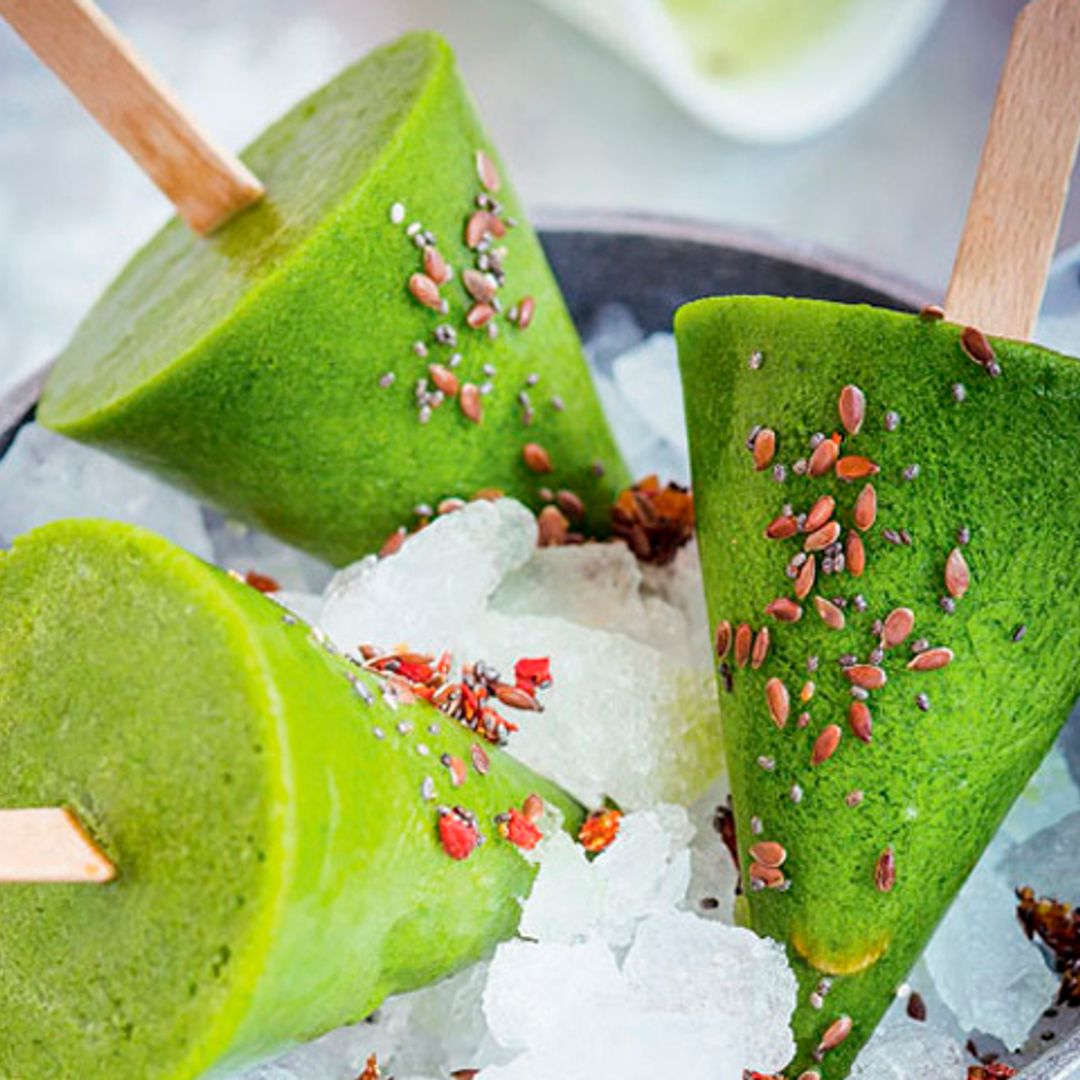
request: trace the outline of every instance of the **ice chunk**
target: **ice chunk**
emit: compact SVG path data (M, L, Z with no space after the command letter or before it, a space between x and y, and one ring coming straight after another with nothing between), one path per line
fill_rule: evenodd
M1080 810L1071 814L1063 820L1036 833L1010 850L1002 859L1001 866L1007 884L1015 887L1030 885L1038 896L1050 896L1075 906L1080 904Z
M524 715L508 750L593 805L609 795L626 809L694 799L722 769L719 713L706 636L695 612L689 615L661 594L663 576L652 575L647 584L631 555L621 543L586 545L579 549L535 549L536 519L516 502L477 503L441 518L408 540L397 554L384 560L367 559L337 574L328 590L320 623L341 648L353 651L361 643L439 651L449 647L459 662L481 659L508 675L520 657L549 656L554 683L544 695L545 712ZM696 562L688 558L666 573L687 578L698 574ZM685 594L689 586L683 581L672 590Z
M600 372L607 372L618 357L640 343L644 337L644 333L633 311L624 304L608 303L600 307L595 314L589 327L584 347L587 358L594 369Z
M155 531L204 559L213 560L213 551L198 501L99 451L74 442L32 423L21 429L14 442L0 462L0 544L9 545L16 536L38 526L57 519L95 517L126 522Z
M725 804L728 793L728 786L725 777L717 780L689 809L689 819L694 829L694 836L690 846L691 864L691 877L687 892L690 909L705 917L733 923L734 903L738 874L734 861L715 824L718 808Z
M992 852L1003 852L1007 847L1007 841L1018 843L1061 821L1074 812L1080 810L1080 789L1069 769L1065 754L1059 741L1034 775L1008 814L993 842Z
M903 1002L897 1002L858 1057L850 1075L850 1080L966 1080L966 1059L962 1045L955 1038L931 1025L913 1020L905 1014Z
M998 1036L1010 1048L1019 1047L1056 992L1057 980L1045 965L1038 950L1027 941L1015 918L1015 895L1004 876L997 868L993 850L983 857L936 932L924 956L937 989L964 1029L979 1030Z
M351 649L363 641L389 646L406 641L416 649L462 649L473 622L482 616L487 600L505 574L526 562L536 547L537 525L530 512L514 500L502 499L495 502L479 501L439 518L407 540L398 553L386 559L366 558L335 575L326 593L321 623L341 648Z
M616 386L630 405L660 439L671 444L688 457L688 446L675 335L668 333L654 333L637 346L625 352L613 362L613 375Z
M584 937L599 920L603 901L603 884L587 859L583 848L563 832L546 837L538 851L540 867L529 896L524 903L519 933L524 938L544 943L569 944Z

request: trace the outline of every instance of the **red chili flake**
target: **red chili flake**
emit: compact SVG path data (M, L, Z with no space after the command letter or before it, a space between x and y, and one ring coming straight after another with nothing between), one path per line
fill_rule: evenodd
M244 577L244 581L250 586L254 588L258 591L266 594L278 592L281 587L277 580L271 576L260 573L254 570L249 570Z
M438 826L440 841L446 853L456 860L463 860L469 857L479 842L479 833L470 816L458 806L452 809L440 808Z
M400 660L395 673L413 683L425 684L432 678L434 673L429 664L410 661Z
M522 812L512 807L506 815L500 815L498 826L499 832L502 837L523 850L533 850L542 838L542 833Z
M377 1056L374 1054L370 1054L367 1059L363 1070L359 1075L358 1080L381 1080L382 1074L377 1061Z
M597 853L606 849L615 839L618 834L622 813L615 809L591 812L579 830L578 840L589 853Z
M550 657L540 657L538 658L521 658L516 662L514 667L515 683L518 689L533 693L538 689L551 686Z

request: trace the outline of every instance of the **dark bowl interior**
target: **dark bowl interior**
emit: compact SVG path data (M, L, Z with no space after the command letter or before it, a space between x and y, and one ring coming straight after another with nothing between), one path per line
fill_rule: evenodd
M603 306L615 303L627 305L647 333L670 330L674 311L683 303L702 296L737 293L787 295L915 310L931 298L914 286L812 247L780 242L767 236L686 221L639 216L586 213L549 217L541 230L543 242L577 324L586 333ZM1043 1020L1022 1052L1009 1059L1026 1067L1018 1080L1065 1080L1080 1076L1080 1010L1067 1010ZM31 419L47 365L0 398L0 457L6 451L19 427ZM1074 713L1061 738L1072 772L1080 781L1080 713Z

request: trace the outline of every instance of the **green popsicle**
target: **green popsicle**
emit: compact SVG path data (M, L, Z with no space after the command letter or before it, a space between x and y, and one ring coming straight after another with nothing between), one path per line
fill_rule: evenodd
M749 925L786 943L801 986L794 1027L800 1051L788 1075L815 1068L827 1080L843 1078L1005 813L1055 738L1080 688L1078 669L1080 485L1074 443L1080 427L1080 364L1026 343L987 340L951 324L871 308L785 299L736 297L699 301L680 310L676 323L690 436L695 497L711 623L718 633L721 697ZM771 635L763 663L764 644L752 647L764 627Z
M417 32L375 52L296 107L250 146L243 158L267 186L267 198L204 239L175 219L138 254L84 320L58 361L42 397L38 418L47 426L145 465L238 516L340 565L381 546L393 529L416 522L415 509L496 487L537 509L546 501L539 488L572 492L563 505L584 504L583 529L604 532L614 498L628 480L603 418L573 326L539 245L502 173L443 40Z
M220 1074L366 1015L388 994L431 981L483 955L496 941L513 933L533 870L491 821L535 791L562 811L572 829L581 821L576 803L492 746L486 773L471 752L477 737L424 702L387 704L380 680L331 653L274 602L150 533L112 522L57 523L28 535L0 557L0 770L4 807L65 806L72 809L119 870L109 885L0 885L0 1075L25 1080L176 1080ZM471 811L487 840L460 861L440 846L439 804ZM467 776L455 787L443 753L467 763Z

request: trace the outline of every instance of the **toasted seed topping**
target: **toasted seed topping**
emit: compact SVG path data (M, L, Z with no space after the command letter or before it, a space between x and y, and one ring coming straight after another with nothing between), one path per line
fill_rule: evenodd
M790 514L782 514L771 521L765 531L766 538L780 540L789 538L798 532L798 525L794 516Z
M481 423L483 418L483 408L481 395L476 385L470 382L464 384L461 388L459 399L459 407L466 418L476 424Z
M942 596L939 600L939 606L944 613L951 614L955 613L956 607L956 601L950 596Z
M799 714L796 723L796 727L801 730L806 728L811 723L811 717L809 712L804 711Z
M865 797L864 792L859 789L854 789L845 795L845 802L848 807L852 808L856 807L862 803Z
M795 622L802 618L802 607L794 601L786 597L778 597L767 605L764 610L765 614L782 622Z
M392 371L388 371L379 378L378 383L381 388L389 388L395 381L396 376Z
M1024 624L1019 624L1014 630L1011 636L1011 641L1014 643L1018 643L1023 640L1027 632L1027 626Z
M896 877L895 857L892 847L886 847L877 859L874 872L874 880L877 890L884 893L891 891L895 883Z
M847 534L845 545L845 553L843 557L847 568L851 575L855 577L861 577L864 572L866 563L865 546L862 539L857 532L852 531Z
M894 410L888 410L885 414L883 424L886 431L890 433L895 432L898 428L900 424L900 414Z
M809 702L813 697L816 690L816 684L811 680L807 680L803 685L800 692L800 701L805 704Z
M868 744L872 742L872 715L867 705L862 701L853 701L849 708L848 718L852 734L861 741Z
M880 470L879 466L868 458L857 455L850 455L839 458L836 464L836 473L839 478L848 481L864 478L868 476L877 474Z
M924 321L939 321L945 319L945 311L941 306L934 304L926 304L919 313L919 318Z
M984 367L996 361L996 355L989 341L983 332L974 327L969 326L964 328L960 340L963 351L974 361Z
M815 532L827 523L835 510L836 499L829 495L825 495L818 499L807 514L803 527L804 531L808 533Z
M852 1019L846 1015L842 1015L827 1028L817 1048L817 1053L821 1055L841 1045L851 1033L852 1027Z
M751 667L755 670L760 669L768 655L771 641L771 636L768 626L763 626L758 632L754 639L751 654Z
M886 617L881 634L881 641L883 648L887 649L895 647L903 642L911 634L915 621L914 612L909 608L901 607L895 609Z
M548 505L543 507L537 516L537 521L539 532L539 547L561 546L566 543L569 530L569 520L556 505Z
M796 1080L821 1080L821 1074L816 1070L804 1070Z
M759 767L768 772L774 771L776 766L775 759L766 755L762 755L757 758L757 763Z
M887 675L883 668L868 664L854 664L844 669L844 673L850 683L868 690L876 690L884 687L887 681Z
M776 444L776 434L771 428L762 428L757 434L753 442L753 457L756 471L762 471L770 464L775 454Z
M773 677L766 682L765 689L767 703L771 717L778 728L785 728L790 711L790 697L786 686L780 678Z
M524 463L529 470L535 473L543 474L552 472L552 463L548 453L539 443L531 442L523 446L522 454Z
M443 302L436 282L426 274L417 272L411 275L408 282L408 289L413 298L425 306L437 311L441 311Z
M961 599L969 588L970 582L970 571L960 547L955 547L948 555L945 566L945 585L950 596L956 599Z
M834 630L843 630L845 625L845 616L838 606L821 596L815 596L814 601L815 609L822 620L828 627Z
M812 477L818 477L826 475L836 466L839 453L839 449L836 443L828 439L824 439L815 446L810 458L807 469L808 474Z
M462 274L462 282L466 290L473 299L478 302L489 303L495 298L498 288L498 284L493 275L489 273L484 273L472 268L466 268Z
M830 521L822 527L809 534L804 543L804 549L808 552L824 550L837 541L841 531L841 525L835 521Z
M466 315L466 322L469 327L473 329L480 329L489 324L496 314L494 307L488 303L479 302L472 305Z
M927 1008L924 998L916 991L912 991L907 1001L906 1010L907 1015L912 1019L921 1022L927 1020Z
M837 749L841 740L842 732L839 726L835 724L831 724L822 729L815 741L811 756L811 765L815 766L823 763L833 756Z
M798 600L804 600L809 594L814 584L816 578L817 566L816 558L812 555L801 564L795 580L795 594Z
M866 531L872 527L876 519L877 509L877 501L875 488L871 483L867 483L859 494L854 507L854 523L859 530Z
M779 843L772 841L761 841L750 847L749 852L752 859L764 867L773 869L781 867L785 862L787 855L785 848Z
M913 463L905 467L902 474L905 481L913 481L920 475L920 467L917 463Z
M799 784L793 784L789 790L789 796L792 802L797 805L802 801L804 795L803 790Z
M915 654L923 652L930 648L930 644L928 640L924 638L919 638L910 644L911 653Z
M732 629L730 621L726 620L722 620L717 627L715 641L715 646L717 659L722 661L726 659L730 651L732 640Z
M908 669L914 671L928 671L940 669L948 665L954 658L954 652L949 647L935 647L919 653L907 664Z
M482 185L490 192L498 192L501 187L501 178L497 168L494 163L484 150L478 149L476 153L476 168L478 177Z
M447 368L440 364L431 364L428 369L429 375L438 390L448 397L453 397L458 393L459 385L457 377Z
M808 997L808 1002L813 1009L820 1010L824 1007L824 997L819 992L815 990Z
M842 388L839 398L838 407L841 422L850 435L857 435L861 429L865 417L866 401L865 395L859 387L849 384Z
M751 655L753 632L750 626L742 622L736 629L734 639L734 661L737 668L744 668L747 664Z
M749 869L751 887L762 888L779 888L784 882L784 875L780 870L774 867L769 867L757 862L752 862Z
M930 710L931 705L929 696L926 693L922 692L915 696L915 702L917 706L921 711L926 712Z
M808 655L806 663L807 674L813 674L818 670L819 664L819 658L815 655Z

